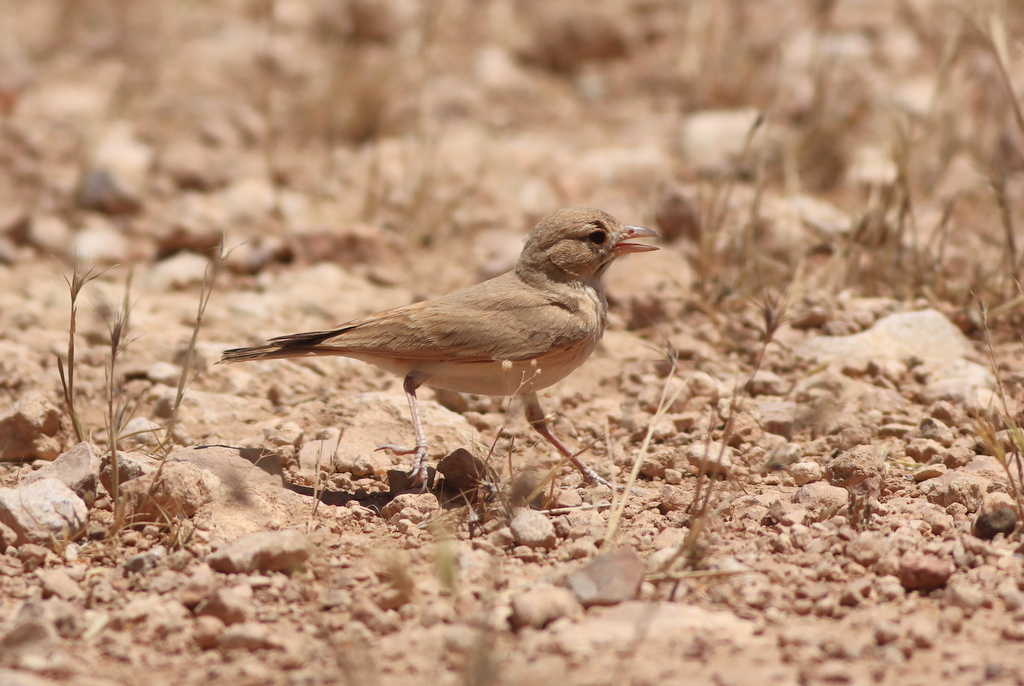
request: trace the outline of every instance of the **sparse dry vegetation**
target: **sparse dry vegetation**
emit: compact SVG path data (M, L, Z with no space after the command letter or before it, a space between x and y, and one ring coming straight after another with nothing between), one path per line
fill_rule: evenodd
M331 684L762 683L1024 683L1024 569L1020 522L1024 520L1024 288L1024 6L1008 0L840 0L836 2L444 0L245 0L196 4L9 0L0 4L0 683L106 685L138 683ZM215 367L220 351L442 294L512 268L525 232L552 209L587 204L662 233L661 250L617 265L607 278L610 314L604 343L585 367L546 393L547 422L615 488L588 485L533 432L515 401L421 390L436 488L403 490L403 460L374 449L409 432L401 381L352 360L319 357Z

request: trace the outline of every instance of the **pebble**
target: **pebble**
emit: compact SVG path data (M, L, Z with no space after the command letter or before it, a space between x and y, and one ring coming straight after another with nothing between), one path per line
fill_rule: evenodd
M533 548L539 548L550 549L554 547L556 542L556 534L554 526L550 519L541 512L527 508L523 508L513 517L510 523L511 533L516 544Z
M71 578L66 570L59 568L52 568L38 571L37 575L42 584L44 598L56 595L65 600L74 600L83 596L83 591L77 582Z
M564 617L577 618L582 616L582 609L574 594L568 589L547 583L541 582L535 584L525 591L512 598L510 621L515 630L526 626L540 630L556 619Z
M95 499L99 482L100 460L88 442L81 442L60 455L54 461L47 464L38 470L27 475L22 479L21 484L26 485L47 478L56 479L72 490L88 504L92 503Z
M809 461L797 462L789 467L788 472L798 487L821 480L823 477L823 471L821 467L817 462Z
M219 637L219 643L222 648L243 650L251 652L275 647L275 643L271 632L271 628L264 624L249 621L240 623L230 624Z
M305 535L298 531L289 529L287 530L260 532L244 537L219 549L207 558L207 562L213 570L226 573L281 572L290 574L300 569L311 554L310 545Z
M459 493L473 493L488 476L489 472L486 464L472 453L462 447L446 456L439 461L437 469L444 477L444 483Z
M438 514L440 507L437 497L432 493L405 493L395 497L381 509L382 516L393 525L404 519L408 520L414 524L419 524L428 520Z
M924 592L928 592L944 587L954 571L954 566L951 562L943 560L932 554L913 551L908 551L900 558L898 574L901 583L906 590L911 591L916 590Z
M847 488L854 487L870 477L882 477L887 470L885 463L875 446L867 445L861 445L842 453L827 464L824 471L826 477L833 486L841 486Z
M124 263L129 258L130 250L129 241L121 231L109 221L99 216L92 216L87 219L85 223L74 236L71 251L84 265L95 266L107 266Z
M40 390L32 389L20 396L14 406L0 416L0 436L4 437L0 444L0 461L17 462L39 459L54 460L60 453L60 444L57 435L60 425L61 412Z
M249 620L254 615L255 609L252 603L253 591L247 583L234 586L218 589L201 601L195 608L195 615L200 616L209 615L217 618L226 625L231 625Z
M120 495L125 505L125 513L135 522L163 522L180 515L190 518L204 505L213 501L220 490L221 481L214 473L187 462L176 461L167 459L160 469L121 484Z
M583 607L589 607L597 605L615 605L636 598L643 578L644 570L644 563L632 548L619 548L621 549L599 555L577 572L566 578L566 584Z
M830 485L822 480L801 486L792 496L792 501L804 507L814 521L821 521L830 517L849 502L849 494L846 489Z
M86 503L73 491L56 479L45 478L15 489L0 488L0 521L15 532L18 546L27 541L50 547L61 541L74 540L84 533L88 514Z
M217 617L210 615L196 616L192 633L192 638L196 645L201 649L206 650L217 647L220 643L225 629L225 624Z
M976 537L983 539L991 539L1001 533L1009 536L1017 527L1017 514L1013 508L1005 507L979 515L975 520L973 530Z
M947 467L942 463L924 465L920 467L913 472L914 481L921 482L940 477L947 472Z
M736 464L735 452L731 447L725 446L721 443L716 441L707 442L700 440L689 444L683 449L686 457L690 464L704 471L708 476L719 477L729 477Z

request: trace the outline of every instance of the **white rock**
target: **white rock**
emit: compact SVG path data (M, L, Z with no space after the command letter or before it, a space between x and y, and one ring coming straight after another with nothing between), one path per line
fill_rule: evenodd
M16 532L18 544L29 542L51 547L56 542L73 540L84 532L88 513L85 502L73 491L58 480L46 478L15 489L5 488L0 489L0 521Z
M879 320L868 330L849 336L818 336L808 340L797 348L796 352L799 357L825 363L841 363L853 360L903 360L913 357L929 362L952 364L965 356L972 348L963 333L941 313L934 309L890 315Z

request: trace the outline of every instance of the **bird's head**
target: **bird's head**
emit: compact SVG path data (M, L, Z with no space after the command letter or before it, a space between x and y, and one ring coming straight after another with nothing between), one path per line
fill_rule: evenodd
M569 208L559 210L543 219L528 236L515 270L521 275L539 271L556 280L576 279L589 280L601 276L615 258L625 254L658 250L656 246L628 242L632 239L657 237L657 233L649 229L622 224L606 212L589 208Z

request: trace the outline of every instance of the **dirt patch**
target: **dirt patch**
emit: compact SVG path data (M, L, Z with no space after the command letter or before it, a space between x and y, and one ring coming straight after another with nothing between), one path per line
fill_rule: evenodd
M1024 571L1021 558L1020 301L1024 102L1023 11L1015 4L874 1L828 3L670 2L402 2L74 3L12 1L0 22L0 683L101 685L139 683L329 684L865 683L1024 683ZM428 492L402 487L408 458L373 449L413 439L400 380L354 360L321 357L215 365L222 352L446 293L511 269L535 222L562 206L592 206L661 232L660 251L619 261L608 274L609 330L587 365L541 395L553 431L624 492L584 484L506 399L420 391L432 467L451 454ZM68 288L77 260L83 280L73 316Z

